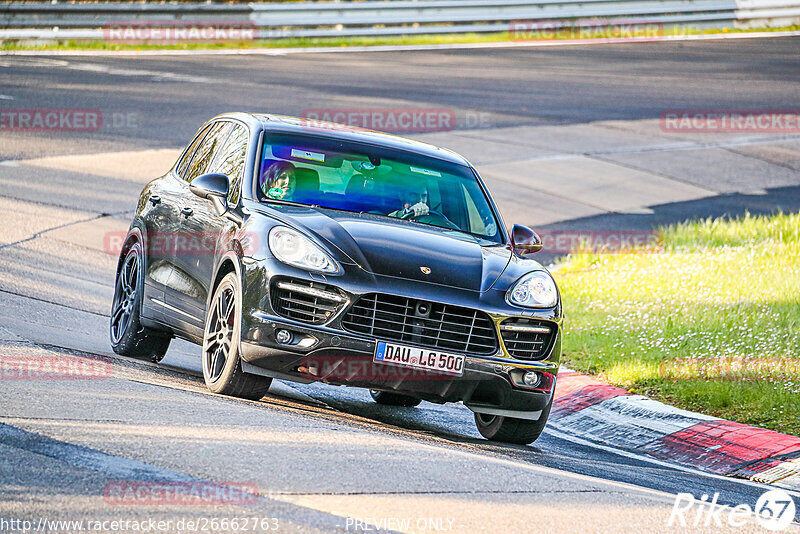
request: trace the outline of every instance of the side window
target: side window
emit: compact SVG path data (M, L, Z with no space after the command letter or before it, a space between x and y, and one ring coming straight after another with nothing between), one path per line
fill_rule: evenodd
M185 152L182 159L178 164L177 171L178 176L183 177L188 166L198 146L210 129L211 125L208 125L199 132L193 140L188 148Z
M467 212L470 230L472 233L485 234L486 230L486 225L473 199L465 187L462 186L466 201Z
M208 172L215 172L227 175L230 179L231 184L228 199L229 203L234 204L238 203L246 156L249 138L247 128L240 125L236 125L220 150L211 168Z
M467 220L469 224L469 232L491 238L497 236L498 230L497 225L488 205L482 198L483 193L476 182L468 182L461 185L466 203Z
M216 123L197 149L193 158L184 177L187 182L191 182L195 178L208 171L220 146L225 140L232 127L232 123L226 121Z

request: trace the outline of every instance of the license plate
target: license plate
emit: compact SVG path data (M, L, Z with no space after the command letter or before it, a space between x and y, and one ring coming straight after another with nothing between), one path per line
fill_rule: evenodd
M375 362L387 363L402 366L430 370L448 374L461 376L463 372L465 359L464 355L445 353L434 350L408 346L378 341L376 347L374 358Z

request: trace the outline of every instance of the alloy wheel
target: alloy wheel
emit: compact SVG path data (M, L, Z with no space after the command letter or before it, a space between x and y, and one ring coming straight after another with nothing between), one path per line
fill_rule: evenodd
M204 348L204 370L210 382L216 382L225 370L226 363L231 355L235 324L236 302L236 295L233 287L228 283L224 283L217 291L206 328Z
M118 343L127 330L131 322L132 314L134 308L139 278L140 260L138 250L134 248L128 254L117 278L111 317L111 336L114 343Z

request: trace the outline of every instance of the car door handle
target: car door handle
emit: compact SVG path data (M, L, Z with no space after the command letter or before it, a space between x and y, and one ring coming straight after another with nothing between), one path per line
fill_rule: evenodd
M161 197L157 195L154 195L149 198L149 202L154 206L155 206L161 202Z
M186 207L185 207L181 210L181 214L187 219L193 214L193 212L192 208Z

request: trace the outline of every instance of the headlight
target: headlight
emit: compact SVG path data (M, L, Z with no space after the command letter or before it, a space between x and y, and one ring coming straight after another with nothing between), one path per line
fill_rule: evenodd
M268 241L271 252L281 262L308 270L326 273L336 273L339 269L335 261L324 251L310 240L295 230L282 226L277 226L270 229Z
M508 302L519 306L539 308L545 308L554 307L557 303L558 295L555 283L551 276L546 271L536 271L528 274L519 279L509 290L506 297Z

